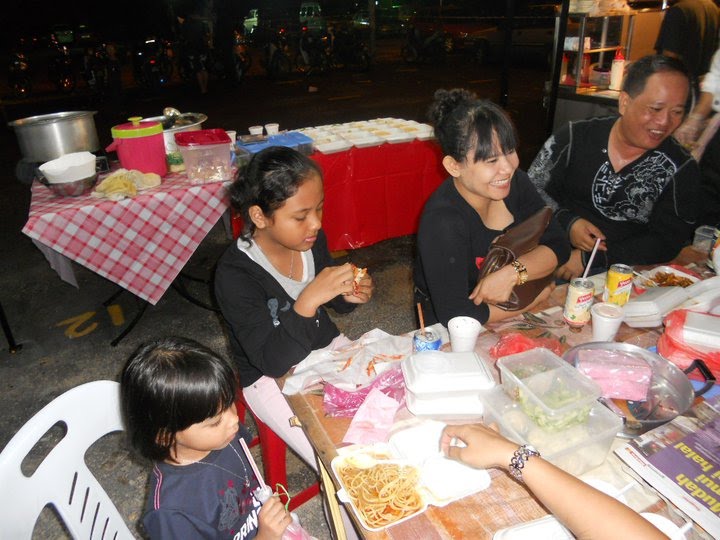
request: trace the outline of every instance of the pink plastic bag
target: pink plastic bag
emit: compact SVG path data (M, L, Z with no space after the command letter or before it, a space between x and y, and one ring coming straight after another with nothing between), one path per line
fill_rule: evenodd
M397 366L387 370L381 374L368 386L353 392L346 391L329 384L325 384L324 389L323 407L327 415L333 417L353 417L372 389L376 388L402 405L405 399L405 386L401 368Z
M511 332L501 336L497 343L489 350L490 355L496 359L509 355L540 347L546 348L559 356L562 356L562 346L559 340L551 338L532 338L518 332Z
M683 332L688 310L680 309L669 313L664 321L665 329L657 344L658 353L682 369L686 368L697 358L703 360L716 378L720 375L720 351L702 351L687 344L683 339ZM688 376L695 379L702 380L695 372L691 372Z

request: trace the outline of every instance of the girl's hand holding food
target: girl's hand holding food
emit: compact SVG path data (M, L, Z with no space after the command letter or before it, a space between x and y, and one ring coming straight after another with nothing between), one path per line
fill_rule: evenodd
M297 299L294 306L295 311L299 314L308 317L314 316L318 308L339 295L348 293L352 293L353 268L351 264L347 263L339 266L330 266L323 269L305 288L300 294Z

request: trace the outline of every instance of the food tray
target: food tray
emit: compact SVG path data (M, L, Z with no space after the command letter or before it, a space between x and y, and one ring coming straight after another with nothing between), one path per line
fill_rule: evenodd
M601 389L595 382L580 373L561 358L547 349L537 348L500 358L497 363L501 373L502 385L506 394L519 403L520 407L539 426L547 430L558 431L585 421L594 403L601 396Z
M338 493L338 497L341 501L349 504L359 521L368 530L377 531L406 521L426 510L428 505L442 507L454 501L487 488L490 484L490 477L487 471L470 467L458 462L444 457L439 451L439 443L442 430L445 426L442 422L430 421L423 421L392 434L388 443L369 446L358 446L339 450L343 453L332 460L331 467L342 488ZM339 468L349 460L357 464L368 465L376 462L397 464L416 467L420 473L418 489L423 504L413 513L383 527L369 527L361 514L347 494L344 483L339 473Z
M624 306L626 320L636 317L663 317L673 309L684 302L688 300L689 296L685 289L678 287L652 287L640 296L631 299Z
M698 277L683 269L675 265L674 266L662 265L646 271L640 272L643 278L637 277L634 278L633 283L634 289L640 294L651 288L656 288L652 285L648 286L647 281L650 280L659 273L672 274L690 280L693 284L699 281Z
M496 388L481 395L486 407L484 415L484 423L495 422L503 435L519 444L532 444L544 458L569 473L577 476L602 464L606 458L616 435L622 430L623 421L598 401L593 402L585 420L563 430L555 431L548 431L538 426L523 410L518 402L511 400L501 388Z
M491 372L483 360L474 352L459 352L423 351L412 355L401 362L401 367L407 388L417 396L425 398L441 398L455 395L459 392L475 392L491 388L496 385Z

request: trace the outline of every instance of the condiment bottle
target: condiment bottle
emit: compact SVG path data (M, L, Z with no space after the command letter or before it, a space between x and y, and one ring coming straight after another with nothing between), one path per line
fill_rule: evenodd
M624 75L625 59L622 52L622 48L618 48L612 63L611 69L610 84L609 88L612 90L621 90Z
M567 54L563 54L560 72L560 78L559 80L560 84L567 84L566 77L567 79L567 75L569 60Z
M581 73L581 83L589 83L591 58L590 55L586 53L587 54L583 54L582 60Z

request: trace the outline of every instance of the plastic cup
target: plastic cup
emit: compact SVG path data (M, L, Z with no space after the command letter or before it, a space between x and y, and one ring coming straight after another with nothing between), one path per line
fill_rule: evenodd
M594 304L591 309L592 325L592 335L593 341L599 342L608 341L613 341L624 318L624 308L615 304L602 302Z
M234 130L227 130L226 132L230 139L232 144L234 144L236 141L236 131Z
M265 125L265 128L267 135L277 135L279 131L279 124L277 123L269 123Z
M482 328L480 322L473 318L466 316L459 316L453 318L448 321L448 328L450 339L452 352L466 352L473 351L479 334Z
M263 133L263 126L251 126L248 128L251 135L262 135Z

